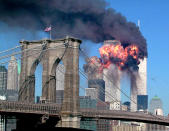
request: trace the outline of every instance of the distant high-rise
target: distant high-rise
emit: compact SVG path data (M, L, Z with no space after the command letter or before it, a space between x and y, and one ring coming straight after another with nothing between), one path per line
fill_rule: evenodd
M130 103L131 102L127 101L122 104L126 106L127 106L127 110L130 111Z
M6 100L6 94L5 94L7 86L7 68L6 70L5 66L0 66L0 100ZM0 130L4 131L5 129L5 121L4 116L3 118L0 114Z
M141 110L147 111L148 107L148 95L137 95L137 109L138 111Z
M145 59L141 60L139 66L138 64L139 70L136 72L132 72L131 75L131 111L137 111L137 95L147 95L147 58L143 58Z
M10 62L9 60L8 69L8 73L7 86L7 90L18 90L18 68L16 58L13 56L12 55Z
M5 92L7 87L7 70L5 66L0 66L0 95L4 95Z
M95 99L96 101L97 97L97 91L98 93L97 88L85 88L85 96L87 96L91 98L91 99Z
M153 113L155 115L159 115L163 116L163 106L162 102L160 98L156 96L154 96L151 100L149 106L149 112ZM147 124L147 130L150 131L168 131L167 127L162 125L152 124Z
M95 95L96 98L94 99L98 99L102 101L105 101L105 81L101 79L92 79L94 80L89 80L88 83L89 88L91 88L95 90L96 91L92 91L95 92L96 97ZM88 94L87 96L89 96Z
M157 114L154 112L158 109L161 109L162 111L163 107L162 102L160 98L156 96L152 98L150 102L149 109L150 112L154 114Z
M114 66L116 65L112 65L108 68L110 69L104 69L103 74L104 72L103 79L105 82L105 101L108 102L119 101L120 103L120 93L121 95L120 88L120 72L118 68L119 67Z
M58 104L62 104L64 95L64 80L65 72L65 68L63 64L58 64L58 65L56 69L56 103Z
M117 66L113 64L112 63L109 67L109 68L104 69L103 72L103 79L105 82L105 101L108 102L119 101L120 103L120 94L121 96L120 88L120 79L121 73ZM120 41L116 40L106 40L105 42L104 40L104 45L108 44L112 44L116 45L117 44L121 44Z
M65 69L64 65L60 64L59 63L56 69L56 90L64 90L64 81Z
M138 95L147 95L147 58L144 58L144 60L141 60L139 66L138 64L139 68L138 74L139 72L139 74L137 78L137 83Z

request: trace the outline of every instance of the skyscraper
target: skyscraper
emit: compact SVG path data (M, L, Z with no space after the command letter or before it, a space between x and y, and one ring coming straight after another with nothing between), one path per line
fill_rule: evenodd
M161 109L162 111L163 107L162 102L160 98L156 96L152 98L150 102L149 109L150 112L154 114L157 114L154 112L158 109Z
M6 70L5 66L0 66L0 100L6 100L6 95L7 81L7 68ZM5 121L4 117L0 115L0 130L4 131L5 129Z
M138 111L141 110L147 111L148 107L148 95L137 95L137 109Z
M58 104L62 104L63 99L64 95L64 82L65 68L63 64L58 64L58 65L56 69L56 103Z
M118 68L119 67L117 67L114 65L109 65L111 66L107 69L105 69L103 70L104 76L103 74L103 79L105 82L105 101L108 102L119 101L120 103L120 93L121 95L120 88L120 72Z
M18 68L16 58L13 56L12 55L10 62L9 60L8 68L8 72L7 85L7 89L6 94L7 100L12 101L17 101L18 99Z
M139 66L138 64L139 70L131 73L131 97L130 95L131 99L131 111L137 111L137 95L147 95L147 58L144 58L144 60L141 60Z
M63 64L58 64L57 68L56 69L56 90L64 90L64 78L65 72L65 68Z
M103 70L103 79L105 82L105 101L108 102L119 101L120 103L120 94L121 96L120 87L120 79L121 73L117 66L113 64L112 63L109 67ZM104 40L104 45L108 44L112 44L116 45L117 44L121 44L120 41L116 40L106 40L105 42Z
M102 101L105 101L105 81L101 79L95 79L91 80L88 80L88 84L89 88L97 89L93 92L96 92L96 98L94 99L98 99Z
M18 90L18 68L16 58L13 56L12 55L10 62L9 60L8 69L8 73L7 86L7 90L14 90L14 91Z
M155 96L151 99L149 107L149 111L155 115L159 115L163 116L163 106L162 102L160 98L156 96ZM154 124L147 124L147 130L151 130L152 131L156 130L157 131L157 130L160 131L167 131L168 130L166 126Z
M85 96L89 96L91 99L95 99L95 101L98 97L97 96L97 91L98 93L97 88L85 88Z
M7 70L5 66L0 66L0 94L1 96L6 95L3 93L5 93L7 86Z

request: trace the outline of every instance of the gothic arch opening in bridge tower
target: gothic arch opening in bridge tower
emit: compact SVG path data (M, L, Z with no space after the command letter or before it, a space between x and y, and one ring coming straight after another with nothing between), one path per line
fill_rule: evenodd
M43 67L41 63L39 63L36 68L35 73L35 103L40 103L42 98L42 79Z
M57 65L56 70L56 103L60 105L62 104L64 95L64 87L65 73L65 67L62 61Z

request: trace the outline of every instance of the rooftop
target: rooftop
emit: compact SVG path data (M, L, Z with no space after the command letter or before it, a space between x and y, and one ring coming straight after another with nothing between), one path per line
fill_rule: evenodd
M41 40L35 40L31 41L23 40L20 41L21 44L27 44L32 43L36 44L37 42L37 44L45 42L44 41L44 40L50 43L55 42L65 42L67 40L76 41L80 43L81 43L83 42L79 39L73 37L67 36L65 38L61 39L50 39L46 38Z

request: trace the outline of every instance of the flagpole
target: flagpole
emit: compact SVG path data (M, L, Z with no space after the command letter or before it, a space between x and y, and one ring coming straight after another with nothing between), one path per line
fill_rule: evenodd
M52 31L51 33L52 29L51 25L49 26L51 27L50 34L50 41L52 38Z

